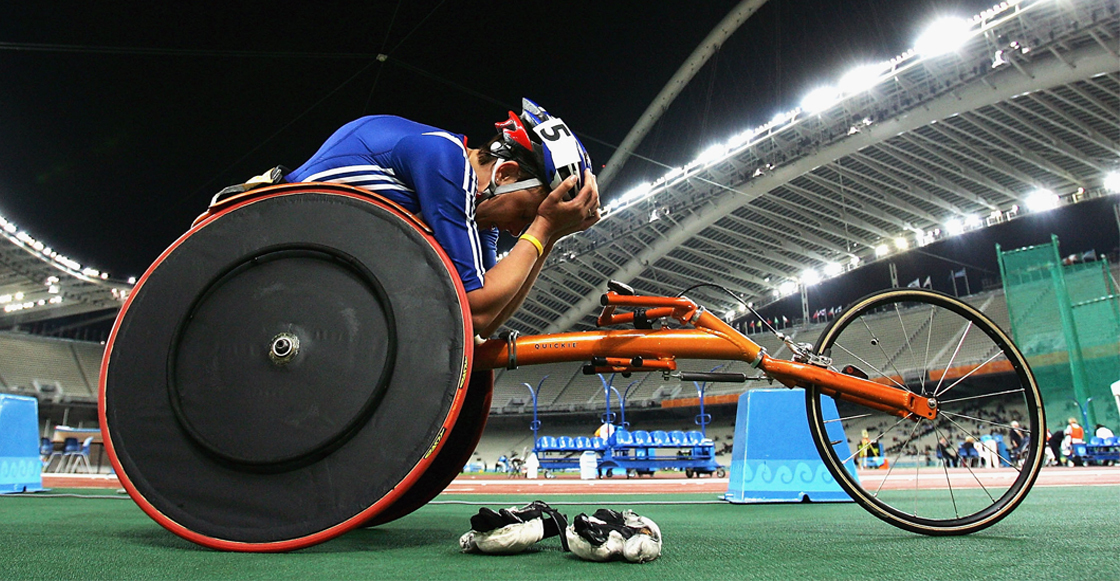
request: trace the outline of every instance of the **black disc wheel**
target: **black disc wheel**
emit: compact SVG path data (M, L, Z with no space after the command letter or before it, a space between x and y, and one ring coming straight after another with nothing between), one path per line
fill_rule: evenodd
M443 479L424 476L443 451L463 408L474 345L465 293L452 264L424 226L390 204L353 188L329 184L291 184L266 188L209 215L160 256L137 285L121 311L105 351L99 403L106 449L124 488L148 515L176 534L208 547L239 551L287 551L325 541L389 511L420 506ZM472 425L481 425L482 411L472 408Z
M830 357L833 370L903 389L936 401L936 418L902 417L825 395L814 386L806 390L809 426L823 461L838 482L857 503L882 520L906 530L931 535L961 535L981 530L999 521L1019 505L1034 482L1042 465L1045 425L1039 389L1025 359L1006 334L981 311L949 295L917 289L897 289L874 294L857 301L825 329L816 347L817 354ZM1025 444L1015 451L1011 444L1014 429Z

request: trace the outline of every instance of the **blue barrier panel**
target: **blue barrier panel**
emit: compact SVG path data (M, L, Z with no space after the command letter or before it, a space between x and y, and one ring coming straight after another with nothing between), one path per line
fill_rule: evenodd
M782 502L798 502L807 499L818 502L851 502L850 497L838 485L820 458L809 430L803 389L756 389L744 393L739 397L728 492L723 498L734 503ZM847 449L846 438L838 421L829 424L830 439L841 442L836 447ZM826 398L822 405L825 419L839 418L834 403ZM854 475L855 463L850 463L849 469ZM850 456L850 452L843 451L840 457Z
M41 474L42 466L39 450L40 442L38 427L37 399L31 397L0 394L0 493L34 492L43 490Z

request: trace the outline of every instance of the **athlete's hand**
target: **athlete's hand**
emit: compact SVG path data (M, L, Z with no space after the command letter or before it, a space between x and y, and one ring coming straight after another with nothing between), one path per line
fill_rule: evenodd
M570 200L564 201L577 182L574 176L562 183L556 190L552 191L538 209L538 219L543 220L550 234L549 238L553 242L566 235L585 230L601 219L597 181L590 170L586 170L584 187Z

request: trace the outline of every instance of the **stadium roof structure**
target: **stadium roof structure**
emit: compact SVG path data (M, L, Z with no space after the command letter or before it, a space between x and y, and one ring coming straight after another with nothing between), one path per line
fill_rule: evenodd
M133 285L122 281L111 279L108 275L60 254L0 215L0 329L12 328L21 324L98 312L114 313L127 297Z
M736 292L744 300L764 304L824 276L834 276L907 247L912 248L967 230L1015 218L1040 202L1051 206L1107 194L1104 182L1120 168L1120 16L1113 0L1003 2L967 21L940 24L933 41L919 39L918 46L886 62L863 66L840 80L836 87L813 92L801 107L706 151L696 160L611 201L599 225L558 243L523 306L508 325L529 334L593 328L600 295L610 279L626 282L643 294L673 294L698 283L715 283ZM688 295L720 315L739 307L739 302L716 289L701 287Z
M507 325L524 334L593 328L599 297L609 280L621 280L648 294L674 294L697 283L716 283L759 305L769 302L817 276L835 276L905 247L915 247L965 230L999 223L1027 212L1038 197L1049 203L1067 203L1106 194L1105 177L1120 170L1120 10L1114 0L1011 0L939 32L934 43L919 39L917 47L885 62L864 65L812 94L800 107L705 151L698 159L612 199L601 222L588 231L558 243L523 307ZM133 286L62 256L0 216L0 328L119 308ZM719 290L701 287L688 295L720 315L740 305Z

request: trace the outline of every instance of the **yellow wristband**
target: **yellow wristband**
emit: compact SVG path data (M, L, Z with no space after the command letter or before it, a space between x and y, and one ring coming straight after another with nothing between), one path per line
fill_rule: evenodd
M538 257L543 256L543 246L541 242L535 237L527 233L521 235L519 239L528 241L534 246L537 252Z

